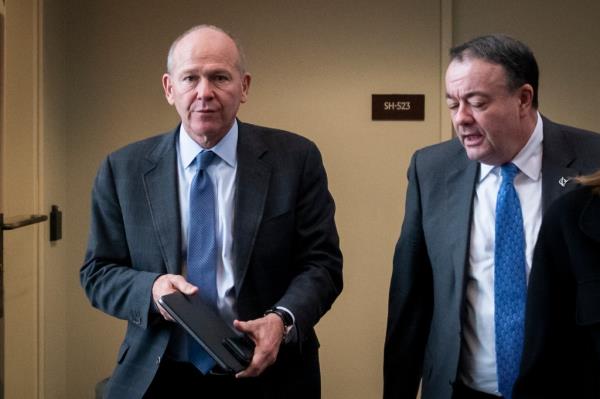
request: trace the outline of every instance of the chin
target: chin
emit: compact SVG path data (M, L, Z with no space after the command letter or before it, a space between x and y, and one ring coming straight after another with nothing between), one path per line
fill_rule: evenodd
M217 127L211 124L194 124L190 126L191 133L198 136L212 136L216 134L215 132L219 130L218 129Z
M484 154L480 152L474 151L467 151L467 156L470 160L475 161L486 163L485 161L487 157L487 154Z

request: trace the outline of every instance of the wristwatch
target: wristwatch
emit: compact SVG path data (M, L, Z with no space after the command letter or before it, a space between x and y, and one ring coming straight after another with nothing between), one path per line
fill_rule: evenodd
M283 323L284 327L283 338L283 342L287 342L288 333L290 332L294 325L294 321L290 313L280 308L269 308L264 314L264 316L271 314L275 314L280 317Z

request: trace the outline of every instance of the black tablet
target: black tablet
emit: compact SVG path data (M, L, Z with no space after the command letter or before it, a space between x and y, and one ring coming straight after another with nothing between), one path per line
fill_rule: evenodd
M236 373L245 369L250 362L253 354L254 344L251 339L246 336L241 336L216 313L210 306L203 302L198 295L187 296L178 291L164 296L159 299L160 305L198 342L217 363L223 371L230 373Z

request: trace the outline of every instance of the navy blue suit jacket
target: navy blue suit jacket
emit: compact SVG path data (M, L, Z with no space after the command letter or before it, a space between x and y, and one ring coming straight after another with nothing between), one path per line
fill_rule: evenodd
M276 362L260 378L265 380L266 397L319 397L320 385L317 349L318 343L313 327L330 307L342 289L342 260L334 217L335 206L327 186L327 179L319 151L311 141L294 134L239 122L238 161L234 223L234 279L238 317L242 320L259 318L272 306L284 306L295 314L298 337L298 344L283 346ZM151 288L156 278L164 273L180 274L182 261L176 157L177 130L129 145L109 155L101 165L93 187L91 231L84 264L80 272L81 283L93 306L111 315L127 321L127 332L118 354L117 365L110 379L107 398L141 398L153 379L170 338L173 324L165 321L152 307Z

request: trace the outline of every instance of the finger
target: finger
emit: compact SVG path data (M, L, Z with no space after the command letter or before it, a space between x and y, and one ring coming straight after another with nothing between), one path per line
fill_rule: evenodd
M175 321L162 307L158 309L165 320L174 322Z
M183 276L177 275L178 276L174 276L171 280L172 287L186 295L190 295L195 294L198 290L198 288L192 284L187 281Z
M236 375L237 378L254 377L261 375L264 371L276 361L278 352L278 348L269 348L269 347L259 343L256 347L252 360L249 366L244 370Z
M251 361L247 368L243 370L235 375L236 378L245 378L258 376L262 372L262 368L260 366L262 355L262 350L258 341L254 335L253 321L241 321L236 319L233 323L235 329L241 332L245 333L253 340L256 345Z
M252 337L253 337L255 329L254 330L252 321L246 321L234 320L233 325L235 329L241 332L248 334Z
M174 321L174 320L163 307L159 300L155 300L153 304L157 307L156 308L164 319L168 321Z
M152 294L156 302L161 296L174 292L176 290L173 286L172 281L175 276L167 274L166 275L162 275L157 278L153 284L152 289Z
M276 361L277 356L278 352L277 348L269 349L259 344L255 349L255 351L252 360L249 366L244 370L235 376L239 378L251 377L255 377L260 375L271 365Z
M174 321L172 317L166 312L160 303L160 299L162 296L170 294L177 291L181 291L185 294L192 294L196 292L197 288L186 281L184 277L179 275L166 274L158 277L155 281L152 287L152 298L156 307L164 319L170 321Z
M261 374L265 367L261 365L262 361L258 359L261 357L254 354L252 361L248 367L244 370L236 374L236 378L241 378L256 377Z
M179 291L187 295L193 294L197 291L197 287L187 282L183 276L167 274L161 276L155 281L153 285L152 290L153 299L157 302L160 297L174 292Z

